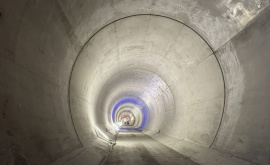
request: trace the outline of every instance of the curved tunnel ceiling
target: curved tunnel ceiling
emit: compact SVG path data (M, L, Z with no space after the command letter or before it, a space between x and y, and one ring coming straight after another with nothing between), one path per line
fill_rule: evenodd
M97 125L105 130L106 123L113 124L112 117L112 106L126 97L141 100L143 105L146 105L147 112L142 116L146 121L141 120L146 123L140 129L144 128L146 129L165 132L172 135L180 135L187 140L207 146L211 145L217 133L221 119L224 103L224 84L221 70L218 62L213 52L206 42L193 30L182 23L172 19L163 16L153 15L135 15L112 22L100 30L88 41L82 50L75 63L71 79L70 94L83 98L92 103L89 107L92 125ZM200 113L193 113L198 110L205 114L202 119ZM183 132L183 127L189 127L188 131ZM76 109L72 109L72 112L76 113ZM208 121L207 125L203 124ZM147 113L149 117L145 117Z
M137 129L143 125L143 132L174 150L187 156L198 163L214 165L219 164L245 165L270 163L269 87L270 64L269 51L270 29L270 13L269 0L215 0L115 0L111 1L103 0L61 0L51 1L25 0L13 1L0 1L0 121L0 163L8 164L20 160L22 164L48 164L55 162L51 165L94 163L98 164L110 146L98 138L99 134L110 139L114 138L113 116L117 117L133 113L135 121L132 127ZM116 104L127 98L138 100L146 107L147 116L143 114L141 107L130 103L121 104L114 116L113 110Z

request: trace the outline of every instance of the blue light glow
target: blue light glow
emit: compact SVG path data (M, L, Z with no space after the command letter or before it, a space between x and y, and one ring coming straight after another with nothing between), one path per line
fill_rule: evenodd
M112 115L112 119L114 124L115 122L115 113L119 106L123 104L128 103L135 104L137 106L142 107L139 109L141 109L143 116L142 123L140 127L136 128L121 128L119 129L130 130L139 130L143 129L147 121L148 114L147 112L147 108L142 100L138 99L139 98L128 97L126 98L124 98L117 102L113 108Z

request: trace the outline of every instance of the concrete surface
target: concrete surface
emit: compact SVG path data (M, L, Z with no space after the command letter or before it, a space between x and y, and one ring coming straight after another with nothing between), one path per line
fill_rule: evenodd
M84 165L95 164L99 164L104 157L109 153L111 147L109 146L111 145L98 138L93 140L88 144L69 153L57 160L52 163L51 165L63 165L61 164L70 165Z
M198 163L198 164L213 165L249 165L256 164L250 162L231 155L225 152L223 152L206 147L205 147L192 143L181 140L159 133L158 134L150 131L146 131L145 133L150 136L150 137L167 146L171 148L179 153L184 155L190 159Z
M115 138L115 129L112 123L112 109L116 102L126 97L133 97L141 100L147 108L148 117L143 131L160 142L192 160L200 164L270 164L270 143L269 72L270 11L269 0L144 0L23 0L0 0L0 7L0 164L26 164L30 165L41 164L96 164L103 159L110 147L106 142L98 140L96 129L100 130L99 134L106 140ZM134 112L136 127L140 126L143 120L141 111L137 108ZM137 107L132 104L128 111Z
M120 132L118 135L117 142L111 154L105 164L106 165L135 165L139 164L144 165L156 164L156 165L160 164L181 165L195 165L197 164L186 157L157 141L156 141L147 135L139 132Z

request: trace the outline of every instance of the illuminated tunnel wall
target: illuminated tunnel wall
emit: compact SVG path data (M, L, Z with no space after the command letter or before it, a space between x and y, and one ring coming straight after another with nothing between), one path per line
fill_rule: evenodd
M96 33L85 45L77 59L72 73L70 91L71 98L75 96L83 98L92 104L88 107L89 115L95 117L91 119L90 125L97 125L105 131L107 123L113 124L114 120L110 121L111 116L115 114L115 105L122 104L123 98L130 97L130 101L147 108L142 107L143 115L141 119L143 122L139 129L145 128L154 131L161 131L169 135L197 143L206 146L210 146L218 129L224 106L224 87L223 76L219 64L215 55L208 45L195 31L178 21L158 15L135 15L112 22ZM145 115L147 110L149 110L149 117ZM112 111L111 105L114 105L113 112ZM201 119L201 113L205 115Z
M128 98L136 99L147 111L142 110L137 105L128 103L119 106L131 105L130 112L133 107L135 119L134 129L143 129L143 133L147 134L165 145L201 164L247 165L252 163L269 164L270 160L269 84L270 66L269 46L270 36L270 17L269 0L122 0L19 0L0 1L0 155L1 164L9 164L19 160L21 164L61 165L90 163L98 164L109 151L111 147L98 138L96 131L100 129L100 135L105 134L110 140L115 137L113 123L113 109L117 104ZM148 115L141 115L146 111Z
M113 124L117 124L115 118L119 116L116 116L116 111L119 107L121 105L128 103L132 104L139 107L142 112L142 117L140 118L139 119L136 115L135 118L137 120L142 120L140 125L136 128L121 128L120 126L120 131L121 129L130 130L140 130L144 128L148 120L148 110L144 102L137 98L133 98L129 97L130 98L123 98L117 102L113 108L112 113L112 122Z

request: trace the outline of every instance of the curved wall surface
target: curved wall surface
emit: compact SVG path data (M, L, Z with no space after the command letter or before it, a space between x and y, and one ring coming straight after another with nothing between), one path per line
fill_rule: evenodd
M25 0L17 1L0 1L0 112L0 156L1 164L73 164L98 163L109 150L109 146L97 137L97 130L103 132L111 139L114 135L107 132L112 124L112 109L119 100L128 97L138 98L147 108L147 117L143 130L150 136L184 155L201 164L269 164L270 160L269 83L270 67L269 63L270 11L268 0L252 1L240 1L220 0L212 1L188 0L173 1L158 0L152 1L117 0L111 1L63 0L51 1ZM140 121L143 115L135 115Z
M137 15L115 21L102 29L89 40L80 54L76 62L72 73L71 86L71 97L75 97L84 98L89 106L89 116L91 116L92 125L96 125L100 120L105 127L106 121L98 116L107 116L106 112L102 112L103 104L113 104L105 102L106 97L113 100L111 97L128 96L141 99L149 110L148 126L150 130L155 131L159 130L169 135L206 146L209 146L212 142L218 129L223 109L224 97L224 87L222 75L218 62L212 51L207 44L198 34L188 27L181 23L171 19L155 15ZM110 83L110 78L120 72L121 76L115 79ZM103 110L110 114L111 109L109 107ZM159 126L151 126L154 121ZM152 72L152 74L146 74L145 71ZM144 70L139 72L137 68ZM77 113L76 108L73 113Z

